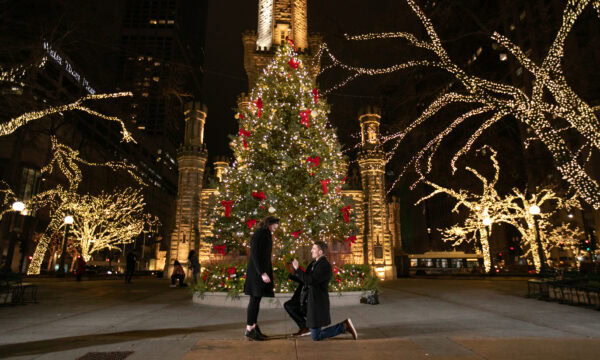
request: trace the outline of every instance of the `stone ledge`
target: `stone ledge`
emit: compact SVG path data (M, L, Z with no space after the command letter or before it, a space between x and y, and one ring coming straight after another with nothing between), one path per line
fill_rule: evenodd
M227 297L227 293L221 292L205 292L202 296L197 293L193 293L193 303L202 305L226 307L240 308L244 308L248 307L249 297L242 294L238 299L232 299L231 297ZM329 298L331 307L337 307L359 305L360 303L360 298L367 295L368 291L354 291L352 292L330 293ZM263 298L261 302L261 308L266 309L276 309L283 308L283 304L291 298L293 294L291 293L276 293L274 298Z

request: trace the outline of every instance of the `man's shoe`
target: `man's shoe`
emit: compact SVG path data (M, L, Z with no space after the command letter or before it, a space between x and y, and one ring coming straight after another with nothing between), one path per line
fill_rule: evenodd
M246 330L245 332L245 336L247 337L249 341L262 341L266 339L260 335L256 329L256 327L250 331Z
M346 332L349 332L352 336L354 340L357 340L358 338L358 334L350 318L348 318L343 322L344 326Z
M256 330L259 335L265 339L269 337L263 333L262 332L258 324L256 324L255 327Z
M296 333L292 334L292 336L297 337L305 336L310 334L310 330L307 328L300 328Z

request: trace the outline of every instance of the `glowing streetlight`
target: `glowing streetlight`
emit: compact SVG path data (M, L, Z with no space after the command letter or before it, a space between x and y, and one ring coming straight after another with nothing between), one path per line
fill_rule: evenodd
M64 265L64 261L66 254L66 250L68 238L69 230L69 225L72 225L74 221L73 217L71 215L67 215L64 219L65 229L65 234L63 240L62 248L62 252L60 261L60 265L57 273L57 277L64 277L65 275Z
M546 272L547 268L547 264L545 258L544 250L541 243L539 231L538 221L538 217L541 211L539 207L535 203L529 207L528 211L533 216L536 233L536 240L540 262L541 263L540 274Z
M12 209L17 212L21 212L25 209L25 205L24 203L20 201L17 201L12 204Z
M539 206L538 206L535 204L534 204L529 207L529 213L532 215L539 215L541 211L540 210Z

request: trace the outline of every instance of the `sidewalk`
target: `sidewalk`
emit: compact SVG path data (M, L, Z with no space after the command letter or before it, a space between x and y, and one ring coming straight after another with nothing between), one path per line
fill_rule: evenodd
M111 357L111 359L302 359L397 359L565 359L596 358L600 350L600 311L523 298L526 292L526 282L511 280L442 280L413 278L386 282L380 306L362 305L332 309L332 321L337 322L351 316L358 329L360 340L350 340L349 335L316 343L309 338L274 340L261 343L245 341L243 335L245 310L194 305L189 290L168 288L168 281L157 279L136 279L128 286L121 281L98 281L77 283L72 281L40 282L40 304L0 308L0 358L21 359L77 359L93 352L130 352L127 357ZM282 309L262 310L259 317L262 330L268 334L289 334L298 330ZM95 359L109 359L98 355Z

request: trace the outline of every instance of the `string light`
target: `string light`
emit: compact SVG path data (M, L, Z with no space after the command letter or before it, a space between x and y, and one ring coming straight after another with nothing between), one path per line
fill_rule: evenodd
M580 98L568 85L562 67L565 40L577 19L591 1L598 11L598 0L569 0L563 13L563 22L542 64L537 66L520 48L498 33L492 34L492 39L507 49L533 76L533 84L529 94L514 86L486 80L466 73L450 59L430 21L414 0L406 1L424 26L428 36L428 41L418 40L413 34L401 32L345 36L349 40L362 41L366 40L402 38L410 44L430 51L437 60L415 60L382 68L368 68L347 65L338 60L324 43L316 55L316 62L326 55L333 64L323 67L319 75L328 69L339 67L350 72L344 84L361 75L381 75L416 66L437 67L450 73L463 87L465 92L444 94L430 105L417 120L404 130L384 138L382 142L395 141L388 160L395 154L401 142L408 133L429 119L439 111L451 104L462 102L476 106L480 109L485 106L492 113L470 137L467 142L452 158L452 169L456 172L456 161L469 150L483 132L507 116L513 117L530 127L552 156L559 172L577 194L596 209L600 209L600 187L595 179L586 171L551 120L557 118L565 119L585 140L591 146L600 150L600 124L594 112L597 108L593 108ZM454 122L449 128L443 131L425 148L435 153L442 140L456 127ZM427 173L429 169L421 169L421 153L411 160L421 177L416 181L423 181L423 173ZM545 93L551 94L554 103L547 103ZM458 119L470 117L467 112ZM389 190L398 183L398 178ZM337 90L342 85L331 88Z
M560 228L555 228L551 220L559 211L580 208L579 202L574 198L562 199L551 189L538 189L536 193L529 195L519 189L513 188L511 193L505 196L500 196L495 189L499 176L500 169L496 156L496 151L488 146L484 146L480 150L485 149L489 151L494 170L494 176L490 181L474 169L466 167L468 171L475 175L482 184L482 194L476 194L466 190L457 191L437 185L426 180L424 182L434 188L434 191L418 200L417 204L441 193L451 196L457 203L452 211L457 213L462 205L469 211L464 222L445 229L440 229L444 241L452 242L454 247L464 242L476 242L478 233L483 252L485 269L488 273L491 268L491 254L489 240L481 234L485 230L484 219L489 225L491 231L491 225L502 223L513 226L521 235L521 245L526 251L525 256L531 255L537 272L541 271L541 259L536 234L536 220L538 225L540 242L547 259L551 249L559 244L561 236L574 237L579 237L579 232L577 228L569 230L569 226L563 224ZM544 209L535 220L529 209L534 206Z
M18 128L25 125L30 122L44 117L49 115L67 111L80 110L109 121L117 122L121 126L122 141L136 143L131 134L127 129L123 121L119 117L105 115L89 108L82 103L87 101L98 100L133 96L131 92L119 92L119 93L88 95L70 104L51 107L43 110L29 112L14 118L13 118L7 122L0 124L0 136L12 134Z
M50 213L50 223L38 241L28 269L28 274L38 274L53 235L61 229L64 224L63 220L65 216L69 215L75 218L73 235L81 248L84 258L94 252L100 250L100 245L110 249L116 243L130 242L132 238L128 236L144 226L148 220L148 216L140 213L140 205L143 209L143 197L139 191L127 188L114 194L102 194L98 196L86 195L80 195L76 193L82 180L82 172L78 164L83 164L89 166L105 166L115 170L125 170L141 185L145 185L141 179L135 173L135 166L119 162L94 163L86 161L78 157L78 152L63 144L58 143L56 137L51 138L53 156L49 163L41 170L42 175L52 173L56 166L67 179L69 188L64 188L60 185L35 195L30 199L24 202L27 210L34 211L44 208L48 209ZM113 225L94 226L94 223L99 224L105 219L120 219ZM112 242L107 239L119 239ZM100 213L102 209L104 214Z

